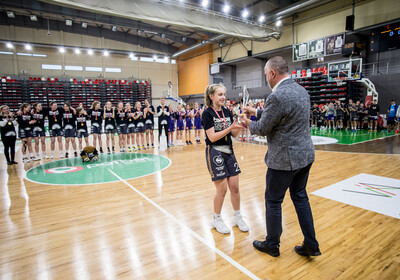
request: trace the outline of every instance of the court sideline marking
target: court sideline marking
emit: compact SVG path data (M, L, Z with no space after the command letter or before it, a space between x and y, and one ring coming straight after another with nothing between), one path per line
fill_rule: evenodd
M261 279L227 255L201 236L185 225L172 215L163 208L149 198L122 178L112 171L113 170L108 169L108 171L125 184L146 200L165 215L171 219L177 224L187 231L191 235L209 248L227 261L245 274L252 279L261 280Z

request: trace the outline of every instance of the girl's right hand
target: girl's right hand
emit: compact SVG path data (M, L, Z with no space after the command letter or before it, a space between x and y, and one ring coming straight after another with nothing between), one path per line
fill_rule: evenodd
M240 123L235 122L229 127L233 130L236 129L240 129L244 128L244 125Z

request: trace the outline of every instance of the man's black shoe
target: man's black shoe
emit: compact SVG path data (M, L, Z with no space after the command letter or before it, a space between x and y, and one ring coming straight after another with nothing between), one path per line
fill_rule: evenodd
M308 246L303 243L303 245L301 246L295 246L294 250L296 250L294 251L300 255L305 256L317 256L321 255L321 253L318 247L314 248Z
M278 257L280 254L278 245L277 247L268 247L266 241L260 241L256 240L253 242L253 246L258 250L266 253L274 257Z

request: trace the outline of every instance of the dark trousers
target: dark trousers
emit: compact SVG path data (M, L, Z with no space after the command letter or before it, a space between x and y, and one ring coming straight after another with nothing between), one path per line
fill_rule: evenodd
M158 128L159 132L159 144L160 142L160 138L162 133L162 129L164 129L166 137L167 137L167 145L169 145L168 138L168 124L163 124L162 126L159 122Z
M14 136L11 136L7 137L3 137L2 141L3 141L4 148L4 152L7 162L14 161L15 157L15 149L16 137ZM10 159L10 155L11 153L11 157Z
M306 190L306 186L310 169L312 164L310 164L303 168L292 171L285 171L268 168L266 179L265 204L266 204L266 220L267 234L266 241L268 246L275 247L279 245L282 232L282 214L281 205L284 199L286 191L289 188L291 198L295 207L301 229L304 236L304 244L313 247L320 247L315 237L315 232L312 214Z

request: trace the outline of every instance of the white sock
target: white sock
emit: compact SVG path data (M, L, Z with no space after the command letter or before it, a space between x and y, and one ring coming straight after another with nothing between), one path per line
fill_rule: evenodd
M234 210L234 216L241 216L241 214L240 210Z
M219 214L213 213L213 217L214 219L218 219L221 218L221 214Z
M33 157L33 153L30 153L30 157Z

